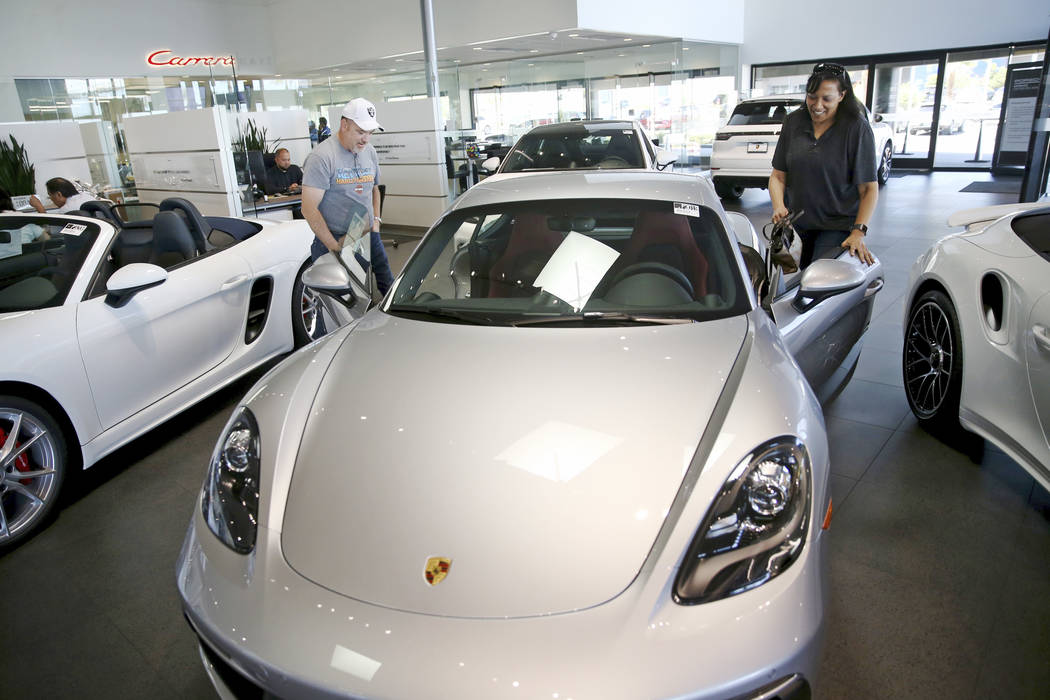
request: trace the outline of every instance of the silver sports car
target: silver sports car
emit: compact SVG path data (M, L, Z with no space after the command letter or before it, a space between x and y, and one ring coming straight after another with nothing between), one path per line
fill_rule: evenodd
M1050 208L1042 204L1002 205L958 212L949 218L949 226L967 226L966 231L942 238L914 263L905 313L903 376L909 403L919 422L947 436L963 427L995 443L1026 469L1045 488L1050 490L1050 254Z
M186 616L199 638L202 658L220 694L263 692L282 697L475 698L807 697L818 665L824 608L824 532L831 515L827 442L819 397L848 381L881 279L881 264L865 266L852 259L816 261L792 284L762 262L763 243L743 216L727 217L709 182L687 174L606 172L508 175L483 182L464 194L423 239L381 306L292 356L260 380L237 408L218 440L176 570Z

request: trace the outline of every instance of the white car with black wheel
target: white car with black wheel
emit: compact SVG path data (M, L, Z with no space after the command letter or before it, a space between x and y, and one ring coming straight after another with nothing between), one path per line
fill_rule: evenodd
M766 188L772 171L772 159L786 115L805 106L805 95L792 94L748 99L737 104L727 124L716 133L712 149L710 168L716 191L721 198L732 200L739 199L746 188ZM887 183L891 169L893 152L893 129L883 122L881 115L873 116L864 108L873 132L876 149L877 179L881 186Z
M186 199L171 199L152 209L153 217L128 222L104 210L105 219L71 215L0 214L0 328L7 350L0 376L0 549L25 539L50 515L69 470L89 467L107 454L269 360L309 340L316 313L312 295L304 292L300 278L308 263L312 234L305 221L280 223L222 217L202 217Z
M964 232L950 235L933 245L913 266L906 303L903 357L903 377L909 405L921 424L949 440L956 439L962 427L992 441L1025 468L1045 488L1050 490L1050 262L1050 206L1003 205L959 212L949 217L949 225L968 227Z

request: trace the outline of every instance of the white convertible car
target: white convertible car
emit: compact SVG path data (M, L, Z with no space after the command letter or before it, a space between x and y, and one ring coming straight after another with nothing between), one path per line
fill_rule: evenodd
M89 467L102 457L271 358L308 339L315 313L299 282L313 236L305 222L276 223L220 217L202 217L186 199L172 199L150 209L148 218L127 222L105 210L106 219L70 215L0 214L0 328L6 349L0 381L0 547L22 540L48 516L68 470Z
M815 261L792 289L762 264L761 243L745 216L725 214L708 180L668 172L613 171L502 174L468 189L422 240L381 306L291 356L257 383L234 412L217 443L178 563L177 582L187 619L199 637L203 661L221 697L354 698L779 698L808 699L819 663L824 603L824 548L831 509L826 435L818 398L849 380L882 278L881 267L849 259ZM336 294L348 285L319 272L320 262L305 274L308 285Z
M905 313L903 375L909 406L922 424L949 436L961 426L995 443L1025 468L1045 488L1050 490L1050 262L1050 207L1033 204L1010 204L958 212L949 218L949 226L967 226L966 232L949 235L932 246L913 266Z

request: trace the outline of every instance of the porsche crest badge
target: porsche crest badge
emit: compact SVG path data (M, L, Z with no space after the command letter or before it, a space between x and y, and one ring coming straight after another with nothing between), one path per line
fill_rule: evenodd
M424 572L424 576L428 584L432 586L436 585L442 581L447 575L450 569L452 561L450 559L442 557L432 557L427 560Z

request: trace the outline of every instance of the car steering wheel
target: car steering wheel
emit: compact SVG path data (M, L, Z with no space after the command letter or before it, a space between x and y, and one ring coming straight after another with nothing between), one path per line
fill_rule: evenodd
M600 161L597 165L598 168L618 168L631 167L629 163L623 158L616 156L607 156Z
M668 278L675 282L687 292L690 299L695 299L693 285L685 274L680 270L668 264L650 261L636 263L628 266L622 270L613 278L609 284L610 289L614 288L617 284L629 277L641 274L657 274Z

